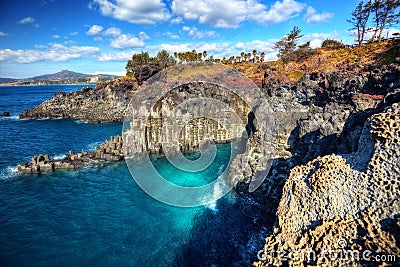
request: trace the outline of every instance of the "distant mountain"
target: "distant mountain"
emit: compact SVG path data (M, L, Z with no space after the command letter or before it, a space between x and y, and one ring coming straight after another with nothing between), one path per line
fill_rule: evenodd
M32 80L61 80L72 79L87 78L91 76L83 73L80 73L67 70L63 70L54 74L49 74L38 76L36 76L28 79Z
M43 82L46 84L53 84L74 83L78 83L83 82L79 79L84 79L88 81L94 82L112 79L120 77L116 75L102 74L87 74L66 70L61 71L53 74L49 74L37 76L30 78L20 79L4 78L0 78L0 84L12 83L23 84L29 84L33 85L38 84L43 84Z
M33 77L27 79L36 81L43 80L61 80L76 79L87 78L96 77L96 76L100 78L115 78L119 76L113 75L103 74L93 75L81 73L76 72L67 70L63 70L61 71L53 74L49 74L38 76Z

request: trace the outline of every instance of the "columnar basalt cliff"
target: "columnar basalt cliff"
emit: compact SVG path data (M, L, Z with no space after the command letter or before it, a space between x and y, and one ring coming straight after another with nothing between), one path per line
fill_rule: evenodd
M31 119L54 118L65 118L78 119L92 123L119 121L123 121L125 110L133 94L138 89L138 83L133 79L119 78L111 81L97 83L96 89L90 88L85 88L70 93L60 92L56 93L54 97L31 109L27 110L20 114L20 118Z
M248 115L252 109L238 96L231 91L218 85L201 82L196 82L183 85L170 91L163 97L149 110L143 108L133 111L130 120L130 126L128 131L124 132L124 141L126 145L126 155L131 156L146 153L161 153L166 149L176 149L175 153L182 152L187 152L198 149L202 141L207 140L212 140L216 143L225 143L235 140L245 132L248 121ZM240 117L234 120L230 114L231 110ZM219 101L227 105L220 105L212 101ZM143 119L147 119L145 127L142 127Z

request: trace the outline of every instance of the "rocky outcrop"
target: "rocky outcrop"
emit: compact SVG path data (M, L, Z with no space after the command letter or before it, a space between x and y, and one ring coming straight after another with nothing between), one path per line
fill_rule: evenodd
M0 114L0 117L9 117L10 115L10 113L8 112L2 112L4 113Z
M261 216L260 224L272 230L277 220L277 210L283 194L283 188L293 168L304 165L317 158L334 154L339 155L355 153L365 145L359 142L366 122L372 115L382 112L384 108L400 101L400 68L398 63L383 67L378 73L382 76L372 78L373 72L359 75L342 73L332 74L317 73L310 75L305 75L297 84L266 82L264 91L269 102L275 123L275 150L269 172L264 174L265 181L253 192L249 192L251 182L257 174L259 163L264 156L258 148L262 145L259 141L264 132L257 131L249 141L249 147L250 153L240 154L235 158L231 166L233 181L236 185L236 191L241 195L252 198L260 204L259 209ZM376 91L382 79L388 87L384 91ZM304 192L303 197L308 195ZM391 75L395 72L397 76Z
M158 64L153 63L149 63L144 65L140 65L134 66L132 69L133 74L134 72L134 76L137 81L139 85L142 85L144 81L148 80L151 77L162 70L162 67Z
M75 153L72 149L67 156L62 159L55 159L49 158L49 156L45 154L35 155L30 162L19 164L17 167L19 173L28 174L40 174L44 172L49 172L59 170L73 170L82 168L92 164L103 162L109 162L120 161L125 157L122 148L122 136L111 136L110 139L102 143L92 151Z
M329 266L341 264L355 266L373 264L377 255L394 255L394 263L398 262L400 234L400 198L399 186L400 182L400 106L396 103L377 114L370 117L365 124L359 142L359 147L356 152L345 155L329 155L316 158L305 165L297 166L292 169L283 189L282 197L277 212L277 223L273 234L266 239L263 256L266 260L255 263L255 266L281 266L287 264L291 266L305 266L310 264L314 266ZM358 251L361 256L364 251L369 250L368 257L336 257L334 262L321 252L330 251ZM295 257L287 261L273 254L277 251L295 251L299 253L315 253L317 257L307 258Z
M125 110L133 94L138 88L137 82L133 79L119 78L114 80L105 82L101 82L97 84L96 88L84 88L70 93L60 92L56 93L54 97L46 101L34 108L27 110L20 114L20 118L34 119L49 118L63 118L78 119L92 123L119 121L123 121Z
M99 147L95 148L93 152L94 156L94 159L102 161L119 161L123 159L124 157L122 136L111 136L109 140L107 140L101 144L100 145Z

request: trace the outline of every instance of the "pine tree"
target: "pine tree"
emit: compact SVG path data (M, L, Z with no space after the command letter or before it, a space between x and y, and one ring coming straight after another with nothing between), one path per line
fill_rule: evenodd
M366 32L366 26L369 18L370 12L370 2L368 2L364 7L363 1L361 1L354 10L351 15L352 15L351 19L347 20L349 22L353 25L353 29L352 27L351 30L357 30L357 41L359 44L359 46L361 46L363 41L364 41L364 37Z
M381 41L383 30L388 27L394 24L399 23L400 12L397 10L400 6L400 0L375 0L371 3L370 8L374 16L374 22L375 26L373 39L377 39Z
M283 36L281 40L275 43L275 49L279 49L278 57L281 59L284 64L285 64L289 63L292 59L294 55L294 53L296 49L298 40L303 36L299 34L301 31L296 25L287 36Z

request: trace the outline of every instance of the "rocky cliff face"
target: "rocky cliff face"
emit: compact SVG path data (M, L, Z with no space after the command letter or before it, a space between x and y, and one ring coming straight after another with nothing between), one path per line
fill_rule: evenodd
M313 251L318 256L305 259L301 257L295 258L289 261L289 266L304 266L308 264L319 266L330 266L340 264L348 266L356 266L373 264L377 255L395 255L395 264L400 254L399 242L400 238L400 193L399 189L400 179L400 105L396 103L386 108L383 112L370 116L364 125L359 141L358 150L350 154L338 155L330 155L319 157L307 163L293 168L285 184L277 212L277 221L273 234L266 239L265 251L264 255L265 261L257 262L254 266L283 266L286 262L278 258L274 251L295 251L299 253ZM364 251L369 250L367 257L337 257L339 251L358 251L361 256ZM331 250L336 252L337 258L333 261L327 256L320 253Z
M398 198L399 194L398 143L399 133L398 129L400 93L400 65L394 64L362 75L328 74L319 73L304 77L299 83L293 86L278 84L271 84L265 89L272 101L275 118L277 122L278 152L271 169L264 182L256 192L247 194L248 183L239 182L237 189L247 196L255 198L261 205L262 223L268 227L275 225L274 234L267 238L265 252L315 249L317 253L325 249L337 249L335 242L343 237L351 247L357 250L377 248L373 251L399 255ZM309 264L317 266L324 265L331 266L332 262L294 260L290 261L280 261L276 254L272 257L255 264L259 266L279 265L302 266ZM237 169L252 168L250 162L255 159L249 156L246 160L242 160ZM357 265L366 263L359 261L344 262L348 265ZM383 245L373 247L372 242ZM379 131L385 132L384 139ZM387 157L393 153L392 159Z
M111 81L98 83L95 89L89 88L85 88L70 93L60 92L56 93L54 97L46 101L34 108L27 110L20 114L20 118L34 119L49 118L64 118L79 119L84 121L93 123L117 121L122 121L124 118L124 113L131 97L138 87L137 82L133 79L120 78Z
M275 122L276 149L274 163L269 178L279 176L283 178L288 176L288 172L294 165L305 164L316 157L336 153L340 154L355 152L358 148L358 141L366 119L375 113L381 111L385 105L400 101L400 96L398 91L400 87L400 64L393 64L367 74L356 75L352 74L332 74L316 73L304 76L297 84L281 83L265 83L264 91L266 95L266 99L270 104L271 112ZM235 182L248 181L254 174L254 165L249 162L256 162L260 155L250 153L246 155L239 155L236 165L237 172L247 169L241 176L237 176ZM256 138L249 141L254 143L254 147L260 147ZM246 189L247 183L239 184L240 188ZM259 132L254 136L263 136L264 132ZM381 89L382 85L387 86L385 90Z

